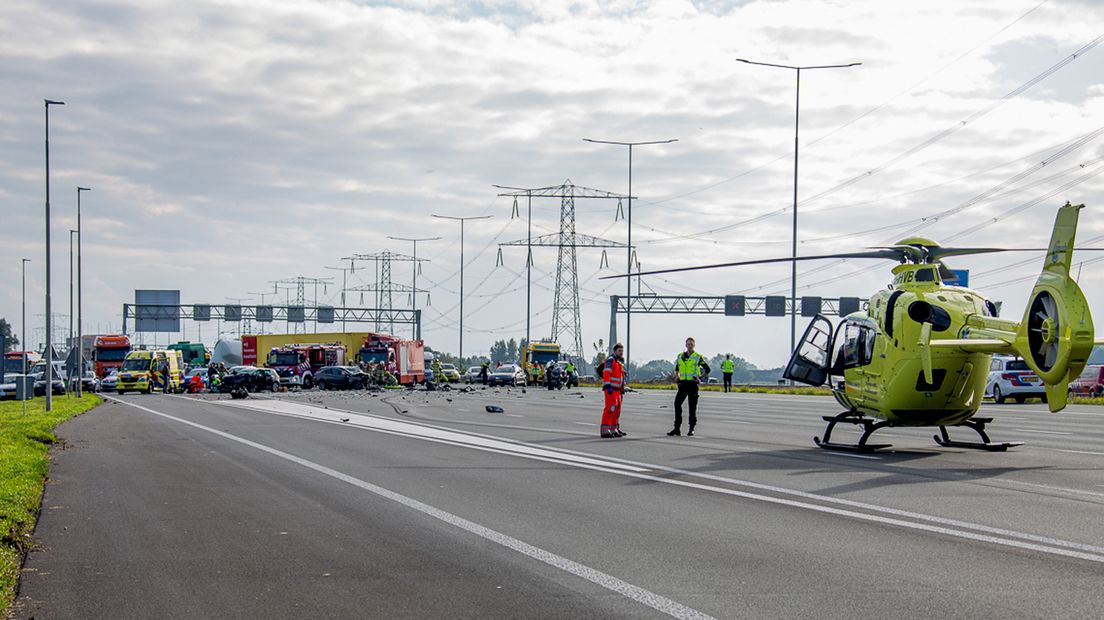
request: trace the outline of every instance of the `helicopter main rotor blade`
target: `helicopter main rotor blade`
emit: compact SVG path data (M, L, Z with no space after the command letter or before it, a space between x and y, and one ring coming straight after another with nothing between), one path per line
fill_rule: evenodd
M900 249L882 248L859 252L841 253L811 256L805 256L763 259L704 265L627 274L620 274L605 276L599 279L611 279L673 273L729 267L788 262L845 258L852 258L902 260L904 254Z
M973 248L963 247L958 248L952 247L928 247L928 256L933 260L939 260L944 257L966 255L1007 252L1050 252L1051 248L1013 248L977 247ZM1102 251L1104 248L1087 248L1075 247L1074 251Z

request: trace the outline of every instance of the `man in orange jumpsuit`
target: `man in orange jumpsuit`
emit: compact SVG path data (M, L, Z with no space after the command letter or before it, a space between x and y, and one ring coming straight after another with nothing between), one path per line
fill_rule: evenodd
M613 438L622 437L627 434L619 429L619 419L621 414L622 396L625 390L625 372L623 362L623 346L620 342L614 346L612 355L605 362L602 373L603 381L603 390L605 394L605 400L600 430L600 437L605 438Z

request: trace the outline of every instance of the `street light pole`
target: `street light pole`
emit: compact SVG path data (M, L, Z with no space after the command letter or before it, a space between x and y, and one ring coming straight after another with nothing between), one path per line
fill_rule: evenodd
M624 362L626 369L628 368L631 337L631 276L633 268L633 250L631 234L632 214L632 154L634 146L675 143L678 139L673 139L654 141L638 141L634 142L598 140L583 138L584 141L593 143L619 145L628 147L628 200L627 223L628 233L626 249L627 253L627 273L630 277L626 277L626 333L624 345ZM615 343L609 343L611 352Z
M45 319L46 323L45 346L46 371L45 408L46 412L52 411L52 384L53 378L52 333L53 326L52 317L51 272L50 215L50 185L49 146L49 105L65 105L64 102L45 99L44 103L45 109L45 171L46 189L45 212L45 252L46 256L45 275L46 284L45 297Z
M791 354L796 348L796 318L797 314L796 293L797 261L797 230L798 174L800 94L800 79L802 70L845 68L859 66L860 62L844 64L805 66L796 66L759 62L738 58L737 61L749 64L794 70L796 75L794 151L793 195L792 253L791 274L791 321L790 348Z
M73 340L73 321L74 317L73 310L74 294L73 245L73 235L78 231L70 228L69 233L69 327L67 353L67 362L71 356L75 362L75 357L71 355L71 348ZM66 384L66 394L69 394L72 375L72 367L68 368Z
M26 288L25 283L26 263L32 260L27 258L22 258L22 315L21 319L22 341L22 366L21 381L23 381L22 392L26 390L27 357L26 328ZM26 394L22 400L22 415L26 416Z
M490 219L492 215L460 217L432 214L432 217L459 221L461 225L460 272L459 329L459 345L458 358L462 364L463 358L463 304L464 298L463 294L464 276L464 225L466 221L473 220Z
M417 314L416 299L417 292L416 279L418 269L417 248L418 242L436 240L440 240L442 237L420 238L408 238L393 236L387 238L394 240L413 242L413 258L412 269L413 273L411 297L413 314ZM412 326L412 333L414 338L420 337L419 330L419 325L415 323Z
M79 372L82 379L83 377L83 335L82 312L82 237L81 212L81 192L92 190L86 187L77 187L77 331L78 347L77 360ZM78 380L77 391L77 397L81 399L83 395L82 380Z

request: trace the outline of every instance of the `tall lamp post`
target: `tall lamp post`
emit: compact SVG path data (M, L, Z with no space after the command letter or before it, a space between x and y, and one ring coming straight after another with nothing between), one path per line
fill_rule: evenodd
M675 143L678 139L673 139L654 141L640 141L634 142L598 140L583 138L584 141L599 144L608 144L624 146L628 146L628 205L627 220L628 236L626 248L627 252L627 274L631 274L633 270L633 250L631 234L632 214L632 152L634 146ZM631 337L631 298L631 277L626 277L626 333L624 345L624 351L625 367L628 368ZM615 343L609 343L611 353Z
M21 318L22 342L22 366L21 381L23 381L23 392L26 389L27 357L26 326L26 290L25 283L26 263L32 260L27 258L22 258L22 314ZM25 395L22 401L22 415L26 416L26 400Z
M69 324L67 354L67 367L69 358L76 359L71 354L71 348L73 340L73 325L74 315L73 311L74 301L73 237L78 231L74 229L69 229ZM66 394L69 394L72 375L72 367L67 369L66 388Z
M81 379L78 380L77 389L77 397L82 399L83 359L83 335L82 312L82 253L81 202L81 192L92 190L86 187L77 187L77 342L78 346L77 363Z
M795 66L771 63L756 62L740 58L736 60L748 64L795 70L796 77L794 155L793 196L792 255L791 284L791 329L790 348L791 354L796 348L796 318L797 314L796 293L797 253L797 213L798 191L798 144L800 109L800 79L802 70L845 68L857 66L863 64L859 62L844 64L805 66Z
M464 297L463 293L464 277L464 225L466 221L471 220L491 219L492 215L460 217L432 214L432 217L457 221L460 222L461 237L460 250L460 274L459 327L459 345L458 358L462 363L463 357L463 305Z
M48 412L52 411L52 383L53 379L52 332L51 262L50 225L50 190L49 141L49 105L65 105L64 102L45 99L45 171L46 189L45 212L45 253L46 257L45 274L46 285L45 296L45 337L46 383L45 396L46 400L45 409Z
M387 237L393 240L413 242L413 259L412 268L413 274L411 298L413 314L417 314L416 300L417 292L416 282L419 265L417 257L417 246L418 242L432 241L441 239L441 237L417 238L409 238L393 236ZM412 329L413 337L416 338L420 337L419 330L420 324L413 324Z

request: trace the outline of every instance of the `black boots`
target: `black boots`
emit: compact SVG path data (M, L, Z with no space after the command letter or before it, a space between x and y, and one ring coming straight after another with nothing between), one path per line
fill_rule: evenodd
M681 436L681 432L679 428L676 427L667 433L667 436Z

